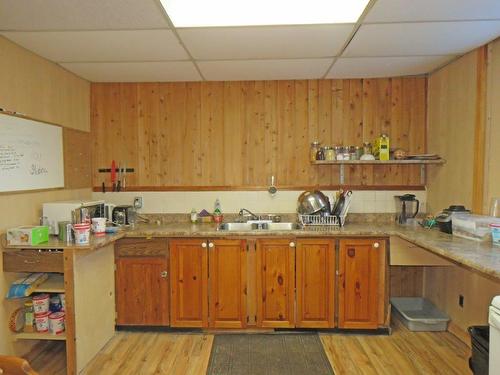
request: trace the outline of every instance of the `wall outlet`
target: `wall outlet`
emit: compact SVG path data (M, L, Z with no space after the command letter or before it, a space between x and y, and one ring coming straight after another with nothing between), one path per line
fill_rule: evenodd
M463 308L464 306L464 297L463 295L459 295L459 299L458 302L459 306Z
M134 200L133 205L135 209L141 209L143 206L143 198L141 197L134 197Z

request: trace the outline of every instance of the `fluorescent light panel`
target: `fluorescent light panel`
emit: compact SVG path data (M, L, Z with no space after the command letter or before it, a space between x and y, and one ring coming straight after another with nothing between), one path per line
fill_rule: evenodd
M276 25L313 24L354 23L359 19L369 0L245 0L160 0L175 27L202 27L235 26Z

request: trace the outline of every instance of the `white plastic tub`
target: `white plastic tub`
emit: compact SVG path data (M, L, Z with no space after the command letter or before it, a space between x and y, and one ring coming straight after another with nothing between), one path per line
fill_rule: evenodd
M453 217L452 223L453 235L479 241L486 241L491 239L491 233L490 224L500 224L500 218L489 216L464 214L460 214Z
M426 299L421 297L394 297L390 299L393 309L393 313L398 316L405 326L411 331L446 331L449 320L450 320L448 316L435 307L436 306Z

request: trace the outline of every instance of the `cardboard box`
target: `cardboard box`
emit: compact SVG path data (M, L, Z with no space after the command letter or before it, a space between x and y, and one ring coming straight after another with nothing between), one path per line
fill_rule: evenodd
M49 238L49 230L48 226L24 226L20 227L14 228L7 230L7 245L25 245L32 246L47 242Z

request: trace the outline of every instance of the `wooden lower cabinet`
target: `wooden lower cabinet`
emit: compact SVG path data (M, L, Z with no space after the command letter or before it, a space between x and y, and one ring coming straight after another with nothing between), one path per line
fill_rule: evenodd
M290 328L295 326L295 244L293 240L285 239L259 239L256 246L257 254L256 264L257 272L256 276L257 296L257 326L262 327L267 327Z
M210 240L208 244L209 246L209 281L210 292L209 301L209 313L210 327L219 328L245 328L247 321L247 274L246 270L247 266L247 258L246 241L242 240Z
M116 256L115 261L116 267L115 280L117 317L116 324L124 325L169 326L169 289L168 266L168 251L166 240L160 239L149 240L139 239L126 239L118 242L115 249Z
M305 328L333 328L335 325L335 300L335 242L331 239L320 239L298 239L296 245L296 327Z
M338 320L339 328L373 329L378 327L379 315L379 282L381 282L379 275L381 267L380 266L381 252L385 250L385 241L376 239L342 239L340 242L339 265Z
M171 327L208 327L208 260L207 241L203 239L176 239L169 242L170 257L171 297L170 311Z

